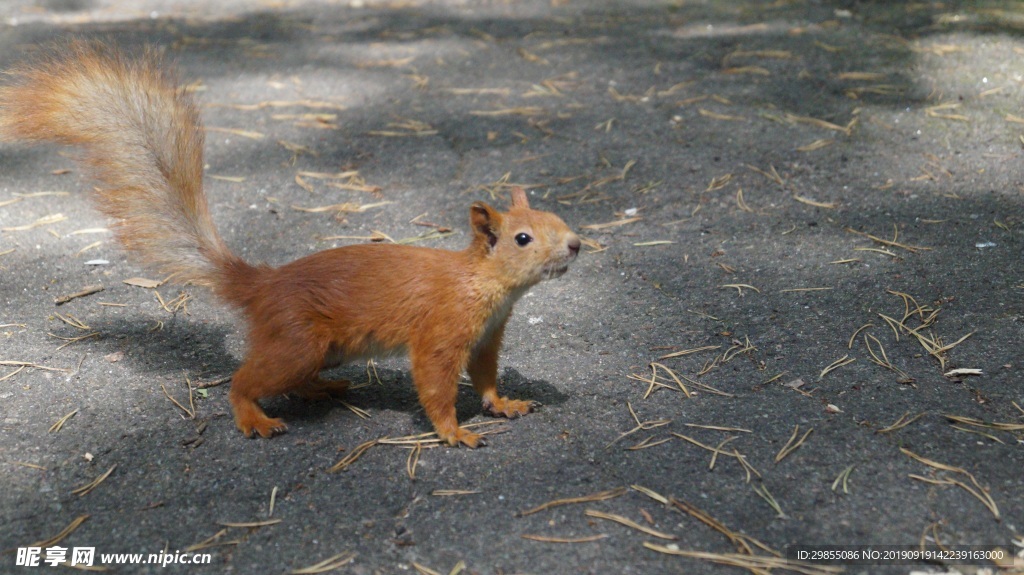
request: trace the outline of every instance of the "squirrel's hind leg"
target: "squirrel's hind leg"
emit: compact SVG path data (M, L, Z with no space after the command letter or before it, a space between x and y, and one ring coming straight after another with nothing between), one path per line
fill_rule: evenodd
M238 429L249 438L255 433L265 438L284 432L287 428L282 418L269 418L259 405L257 400L292 392L302 392L310 382L316 382L323 355L315 345L301 345L295 342L290 345L284 345L279 341L263 345L254 340L246 361L233 376L229 396Z
M333 380L328 380L317 377L315 379L300 388L294 390L294 394L304 399L317 401L322 400L326 400L342 396L348 390L351 385L350 381L345 379Z

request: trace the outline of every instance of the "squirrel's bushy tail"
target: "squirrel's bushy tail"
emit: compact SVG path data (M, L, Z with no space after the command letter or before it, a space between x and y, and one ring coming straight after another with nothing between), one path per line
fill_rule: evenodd
M93 202L100 210L117 221L113 229L122 244L160 272L172 274L175 281L208 285L223 296L227 286L255 270L227 249L212 222L202 184L204 135L197 106L153 50L132 58L99 42L71 41L53 49L35 61L10 71L8 81L0 89L0 134L9 138L77 145L84 150L81 161L98 183Z

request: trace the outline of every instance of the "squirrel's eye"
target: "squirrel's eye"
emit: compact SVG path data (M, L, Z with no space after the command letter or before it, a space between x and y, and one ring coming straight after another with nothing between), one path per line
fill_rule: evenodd
M521 247L523 247L530 243L533 239L531 236L525 233L519 233L514 238L516 243Z

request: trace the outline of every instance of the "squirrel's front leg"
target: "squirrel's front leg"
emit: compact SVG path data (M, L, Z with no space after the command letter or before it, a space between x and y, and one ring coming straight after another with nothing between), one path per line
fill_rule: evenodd
M411 371L420 402L440 439L452 446L464 445L473 448L486 444L484 440L479 434L473 433L459 427L456 414L456 405L459 379L468 354L465 350L456 348L440 349L434 346L422 347L414 347L410 351Z
M533 411L541 405L537 402L517 400L498 395L497 385L498 358L502 341L505 325L504 321L486 340L479 342L469 359L467 370L475 389L481 397L483 410L493 416L501 416L511 418L522 416Z

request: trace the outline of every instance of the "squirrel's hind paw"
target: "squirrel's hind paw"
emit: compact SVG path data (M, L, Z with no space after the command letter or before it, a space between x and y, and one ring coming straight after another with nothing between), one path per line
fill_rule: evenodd
M497 417L516 418L532 412L540 408L541 404L535 401L512 400L506 397L501 397L492 401L484 400L483 405L483 410L490 415Z
M279 418L269 418L264 415L259 417L248 418L244 421L240 419L236 421L236 425L241 432L247 437L251 438L256 432L263 438L269 438L287 431L287 426L283 420Z

